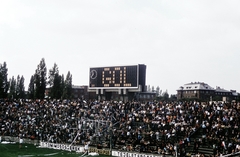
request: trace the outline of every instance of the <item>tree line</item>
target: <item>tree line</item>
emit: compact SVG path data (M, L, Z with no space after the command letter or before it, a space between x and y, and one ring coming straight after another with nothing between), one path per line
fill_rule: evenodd
M176 95L171 95L169 96L167 89L166 91L162 91L158 85L156 88L153 86L148 85L147 88L147 92L152 92L156 93L156 98L155 98L156 100L167 101L172 101L177 99Z
M47 76L47 68L44 57L42 58L36 68L35 73L31 76L29 85L27 91L25 91L24 81L25 81L24 77L19 75L15 78L14 76L8 79L8 71L7 64L5 61L2 65L0 62L0 98L17 99L23 98L34 99L42 99L46 98L46 91L48 91L47 95L51 98L56 99L71 99L72 97L72 75L69 70L65 78L64 79L64 75L59 74L59 69L56 63L55 62L53 66L49 71Z

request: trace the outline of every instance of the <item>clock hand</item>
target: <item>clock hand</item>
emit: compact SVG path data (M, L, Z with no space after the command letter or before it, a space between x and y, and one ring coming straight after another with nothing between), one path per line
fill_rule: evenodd
M92 70L91 75L92 78L94 74L94 73Z

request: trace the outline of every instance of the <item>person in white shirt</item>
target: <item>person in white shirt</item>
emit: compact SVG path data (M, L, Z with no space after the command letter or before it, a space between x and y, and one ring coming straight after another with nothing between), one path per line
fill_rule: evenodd
M88 152L88 151L89 147L88 149L89 145L88 147L89 143L88 142L84 142L84 151L87 152Z
M20 135L19 140L19 148L21 148L22 147L23 139Z

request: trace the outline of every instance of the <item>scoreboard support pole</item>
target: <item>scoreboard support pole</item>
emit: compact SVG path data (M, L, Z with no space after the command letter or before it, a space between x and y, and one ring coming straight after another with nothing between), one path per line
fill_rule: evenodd
M123 101L122 89L118 89L118 94L120 102L121 101Z
M98 101L103 100L105 99L104 93L105 95L105 90L103 89L96 89L96 93Z
M128 89L118 89L118 94L119 100L126 102L128 101Z
M95 99L99 101L112 100L117 100L126 102L133 99L135 100L139 100L140 98L139 92L140 94L142 90L142 88L140 85L138 89L119 88L120 89L105 89L101 88L89 90L89 92L95 92L95 94L93 98L91 99Z
M105 89L100 89L100 98L101 100L105 100L106 99L105 96Z
M96 89L95 92L96 92L97 100L99 101L100 100L99 89Z
M126 102L128 101L128 89L123 89L123 101Z

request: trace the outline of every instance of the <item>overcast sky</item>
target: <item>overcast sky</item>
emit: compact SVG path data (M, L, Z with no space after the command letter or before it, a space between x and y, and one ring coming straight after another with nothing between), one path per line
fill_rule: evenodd
M8 69L8 78L19 75L23 75L25 79L25 88L27 91L30 78L34 73L41 59L44 57L48 70L52 68L55 62L58 65L60 73L66 75L69 70L73 77L73 85L88 85L89 79L89 68L94 67L144 64L147 66L146 85L159 86L161 90L166 91L170 94L176 94L176 90L181 86L187 83L194 82L204 82L213 87L219 86L227 90L235 89L240 92L240 1L238 0L225 1L219 0L184 1L154 0L149 1L143 0L94 0L18 0L0 0L0 63L6 62Z

